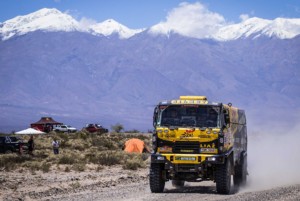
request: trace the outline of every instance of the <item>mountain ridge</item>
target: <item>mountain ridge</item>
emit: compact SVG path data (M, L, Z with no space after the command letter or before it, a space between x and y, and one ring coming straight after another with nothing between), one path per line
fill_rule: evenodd
M277 38L261 37L253 41L251 38L222 42L206 39L201 40L182 36L178 34L172 34L168 37L161 35L154 36L143 32L126 40L113 37L108 38L95 36L85 32L50 32L36 31L8 40L0 41L0 74L2 78L0 82L0 113L0 131L13 127L21 129L38 120L42 116L53 116L56 120L68 123L79 128L89 122L99 122L107 127L118 122L124 124L128 129L132 128L146 130L151 128L151 118L154 106L159 101L167 99L175 99L182 95L206 95L211 101L228 103L232 102L234 106L241 107L247 111L250 129L255 129L257 125L262 125L268 121L281 122L282 118L290 120L289 127L299 120L298 105L300 94L300 74L299 70L300 62L299 58L300 36L287 40L282 40Z
M148 28L134 29L130 29L112 19L109 19L99 23L93 23L89 25L84 25L75 19L70 15L62 12L54 8L50 9L44 8L35 12L22 16L15 17L0 24L0 33L2 40L7 40L14 36L22 35L31 32L39 30L48 31L75 31L86 32L95 35L109 36L116 34L122 39L127 39L142 32L145 32L149 34L157 34L168 35L171 33L176 33L188 37L192 37L200 39L211 39L219 41L225 41L234 40L247 37L257 38L262 36L275 37L282 39L290 39L300 34L300 19L296 18L292 19L284 18L277 18L273 20L268 20L255 17L247 19L239 23L233 24L226 24L222 26L215 32L205 36L194 34L191 35L182 31L178 28L174 29L166 26L164 23L160 23Z

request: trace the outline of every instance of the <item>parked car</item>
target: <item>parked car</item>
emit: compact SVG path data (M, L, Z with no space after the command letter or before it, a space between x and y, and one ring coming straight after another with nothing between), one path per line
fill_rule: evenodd
M53 127L53 130L57 132L76 132L77 130L77 129L71 126L67 125L57 125Z
M27 144L23 142L23 140L21 138L13 136L0 136L0 153L22 153L23 149L24 148L25 148Z
M107 131L109 130L103 127L99 124L87 124L85 128L88 132L92 133L96 132L105 133L109 132Z

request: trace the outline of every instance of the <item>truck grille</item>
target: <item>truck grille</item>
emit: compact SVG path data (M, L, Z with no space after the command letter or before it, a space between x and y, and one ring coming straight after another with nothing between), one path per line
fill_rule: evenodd
M200 144L199 142L175 142L173 148L173 153L177 153L194 154L199 154Z
M198 170L196 165L176 165L175 168L176 171L179 172L197 172L197 170Z

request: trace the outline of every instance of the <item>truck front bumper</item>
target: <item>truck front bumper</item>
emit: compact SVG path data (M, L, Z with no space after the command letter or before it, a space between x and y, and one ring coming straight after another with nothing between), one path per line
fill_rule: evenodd
M225 161L228 155L224 153L224 154L213 155L201 154L175 154L171 153L173 154L152 154L151 157L151 163L160 164L164 164L164 169L167 170L171 170L177 172L200 172L204 169L211 166L219 164L224 164Z

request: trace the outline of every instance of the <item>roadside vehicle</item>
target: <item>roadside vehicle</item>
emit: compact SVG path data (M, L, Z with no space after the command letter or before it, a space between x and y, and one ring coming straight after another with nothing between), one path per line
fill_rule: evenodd
M0 136L0 153L22 153L24 148L26 148L26 143L23 142L23 140L17 137L13 136Z
M54 127L53 125L53 130L57 132L67 132L71 133L72 132L76 132L77 130L77 129L71 126L67 125L55 125Z
M83 129L85 129L89 132L94 133L94 132L107 133L108 131L109 130L103 127L99 124L87 124L85 128Z
M151 192L158 193L163 192L166 181L172 180L173 186L179 187L184 186L185 181L192 182L198 182L210 180L215 182L217 192L221 194L228 194L232 192L231 177L232 175L235 187L246 184L247 168L247 133L246 118L244 110L233 107L231 103L228 104L209 102L205 96L180 96L179 99L160 102L155 108L154 113L153 122L154 130L152 139L154 152L151 156L150 175L150 186Z

